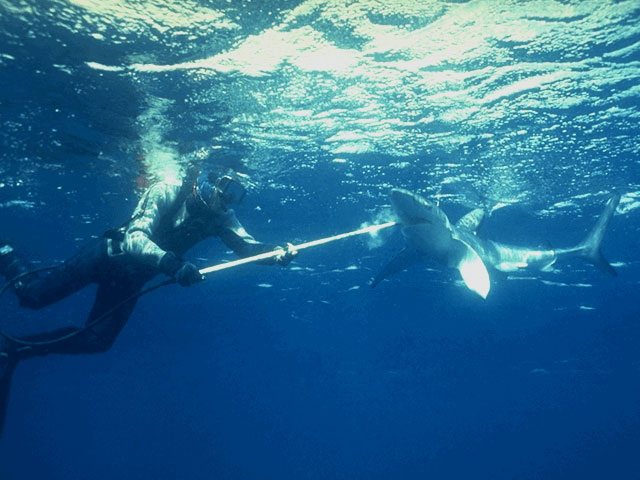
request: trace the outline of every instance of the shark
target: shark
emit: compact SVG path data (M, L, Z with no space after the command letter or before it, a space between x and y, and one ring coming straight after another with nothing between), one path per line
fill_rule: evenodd
M568 248L531 248L507 245L484 238L477 233L487 214L486 209L475 208L453 224L438 205L416 194L404 189L392 189L391 201L407 245L384 266L371 283L371 287L375 287L384 279L421 261L430 261L458 270L466 287L486 299L491 287L489 269L508 272L524 269L550 270L557 261L575 257L584 259L609 275L616 275L616 271L602 255L601 248L606 231L620 201L620 196L617 192L610 196L598 220L586 237L575 246Z

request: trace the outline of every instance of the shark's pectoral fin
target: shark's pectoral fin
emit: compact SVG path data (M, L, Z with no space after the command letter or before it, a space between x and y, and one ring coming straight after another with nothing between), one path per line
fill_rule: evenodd
M373 280L370 285L373 288L379 284L384 279L391 275L407 268L418 261L419 257L415 250L405 248L395 256L392 260L387 263Z
M486 299L490 289L490 281L489 274L482 260L475 250L470 247L467 243L457 239L457 265L455 265L458 269L466 286L471 290L479 294L482 298Z

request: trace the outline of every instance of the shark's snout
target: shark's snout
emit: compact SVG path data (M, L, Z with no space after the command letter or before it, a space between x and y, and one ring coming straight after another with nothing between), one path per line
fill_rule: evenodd
M418 196L413 193L403 189L393 189L391 192L391 202L393 207L401 222L406 225L411 225L421 223L431 223L431 214L432 204L423 198Z

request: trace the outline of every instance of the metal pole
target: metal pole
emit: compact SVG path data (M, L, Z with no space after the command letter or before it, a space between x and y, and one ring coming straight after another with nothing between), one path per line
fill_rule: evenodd
M316 246L354 236L369 233L374 233L380 230L394 226L397 222L387 222L385 223L366 227L353 231L295 245L289 245L289 251L297 251ZM283 248L252 256L204 268L199 270L200 274L205 275L211 273L245 264L279 256L287 253Z

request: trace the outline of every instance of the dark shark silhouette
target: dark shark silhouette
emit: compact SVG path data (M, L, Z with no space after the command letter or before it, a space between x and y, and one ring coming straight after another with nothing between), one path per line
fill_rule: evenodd
M512 271L525 268L544 270L550 268L557 260L569 257L580 257L593 264L608 274L616 275L615 271L601 254L601 247L607 228L620 200L619 194L613 194L607 203L598 221L584 240L575 247L543 250L505 245L480 237L475 233L486 215L484 209L475 209L464 216L455 224L451 224L445 213L436 205L420 196L403 189L394 189L391 193L391 202L399 220L407 246L393 258L376 276L371 285L373 287L392 274L402 270L421 260L435 261L446 266L458 269L466 286L484 298L488 295L490 288L490 280L487 266L500 271Z

